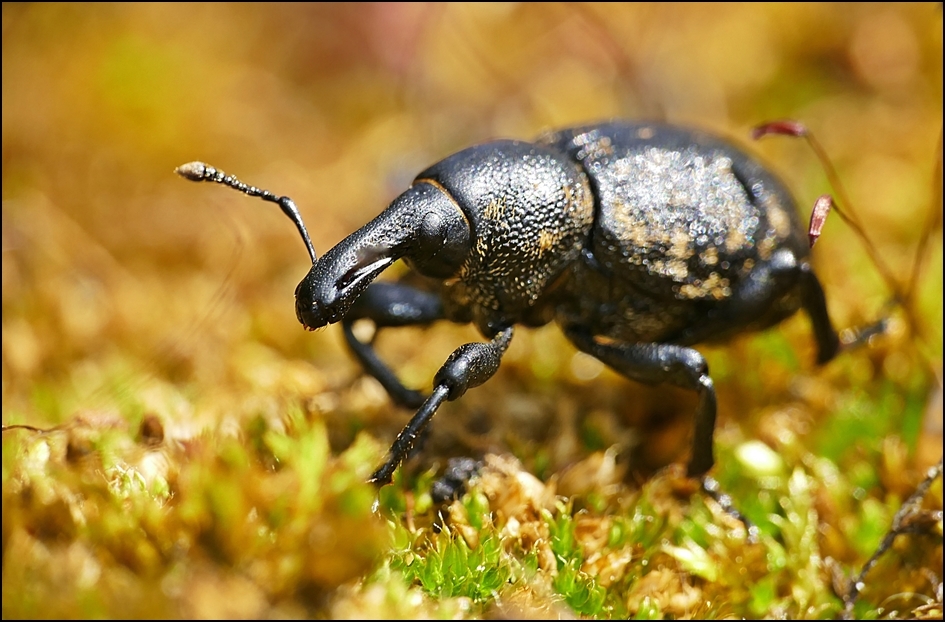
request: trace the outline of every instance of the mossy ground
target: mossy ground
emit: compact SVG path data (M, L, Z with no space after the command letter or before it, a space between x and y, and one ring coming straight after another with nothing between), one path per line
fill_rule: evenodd
M841 614L848 583L878 546L903 502L941 455L942 250L941 225L942 21L939 5L381 5L352 6L3 5L3 425L32 425L3 432L3 617L676 618L831 618ZM423 448L380 493L364 483L410 414L393 406L375 382L362 376L334 328L307 334L295 321L291 295L308 259L294 229L274 208L220 188L194 186L172 176L175 165L199 158L297 201L320 252L372 217L421 169L458 148L496 136L527 138L554 127L611 117L658 118L708 127L740 140L756 122L794 116L813 128L831 155L879 252L908 288L913 324L895 310L888 334L818 370L807 321L798 316L775 330L704 348L719 395L715 478L761 532L757 542L682 476L695 400L688 392L629 383L573 349L554 327L518 331L495 379L441 409ZM911 519L915 533L900 536L867 576L852 615L862 618L942 617L942 482L938 478ZM856 326L876 318L890 294L849 228L832 218L813 254L837 326ZM480 337L468 326L384 331L377 344L409 386L424 387L453 347ZM805 211L826 188L822 171L803 143L770 139L751 146L784 176ZM429 491L450 457L483 457L484 466L462 499L437 507ZM924 267L915 283L906 278L927 228Z

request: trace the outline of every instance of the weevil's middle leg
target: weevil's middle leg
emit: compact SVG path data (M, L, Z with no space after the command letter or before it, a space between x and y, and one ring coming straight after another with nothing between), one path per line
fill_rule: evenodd
M687 468L687 476L699 480L702 490L719 504L722 510L745 525L750 542L757 538L758 529L747 518L734 507L729 496L721 491L717 482L706 473L714 466L713 440L717 409L716 396L713 383L709 375L706 361L698 351L688 347L670 344L640 343L600 343L587 333L575 328L565 328L565 334L581 350L597 358L619 373L633 380L651 385L669 383L682 388L696 391L700 398L695 417L691 456Z
M684 389L696 391L700 398L695 417L695 427L690 460L687 469L687 477L700 477L710 470L714 463L713 452L713 438L717 408L715 391L704 357L696 350L685 346L657 343L600 343L589 334L579 329L569 327L564 329L568 338L581 350L593 356L627 378L649 385L668 383Z

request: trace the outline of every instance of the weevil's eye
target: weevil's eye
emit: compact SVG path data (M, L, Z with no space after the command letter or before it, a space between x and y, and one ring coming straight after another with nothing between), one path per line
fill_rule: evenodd
M416 202L418 211L422 216L417 226L415 239L411 241L406 257L407 261L420 273L434 278L447 278L456 275L468 255L470 248L470 227L465 215L453 199L441 188L428 183L418 183L402 197L408 197L409 202Z

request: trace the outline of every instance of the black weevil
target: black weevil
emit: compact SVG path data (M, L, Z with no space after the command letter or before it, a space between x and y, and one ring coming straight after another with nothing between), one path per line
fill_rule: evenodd
M537 327L556 320L573 345L630 379L649 384L669 383L699 393L688 476L701 479L711 494L719 494L706 474L712 466L716 396L704 357L691 346L773 326L803 308L810 318L821 364L833 359L842 345L827 313L824 292L810 265L807 233L798 222L795 204L782 183L755 159L720 137L674 125L617 121L555 131L531 143L502 139L465 149L428 168L381 214L318 259L293 201L245 184L198 161L177 169L188 180L220 182L277 204L295 221L314 263L296 290L296 317L309 330L340 322L352 353L398 404L418 409L370 480L380 486L388 482L440 405L487 381L497 370L517 324ZM370 319L377 328L428 324L441 319L474 324L489 341L464 344L455 350L437 372L430 396L405 387L369 344L357 339L351 327L358 319ZM402 283L373 282L399 258L432 283L429 291Z

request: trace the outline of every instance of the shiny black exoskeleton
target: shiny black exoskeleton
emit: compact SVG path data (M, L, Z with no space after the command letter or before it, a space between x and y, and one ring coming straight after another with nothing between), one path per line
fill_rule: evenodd
M376 484L387 483L439 406L487 380L496 372L517 324L537 326L556 321L574 345L630 379L649 384L669 383L699 393L689 475L701 478L713 465L713 433L716 415L716 395L704 357L690 346L703 342L724 340L739 332L768 328L803 308L811 320L820 364L834 357L841 345L828 316L823 291L809 264L807 235L797 219L795 206L784 186L757 161L732 144L700 131L653 123L611 122L553 132L531 143L503 139L465 149L428 168L377 217L317 259L292 200L250 187L198 162L178 169L188 179L217 181L278 204L293 218L308 246L314 265L296 289L296 316L310 330L340 321L352 352L398 403L419 409L391 447L389 458L371 477ZM358 319L370 319L378 328L428 324L441 319L474 323L489 341L459 346L437 372L430 396L405 387L369 344L357 339L351 327ZM438 285L429 292L401 283L372 282L398 258Z

